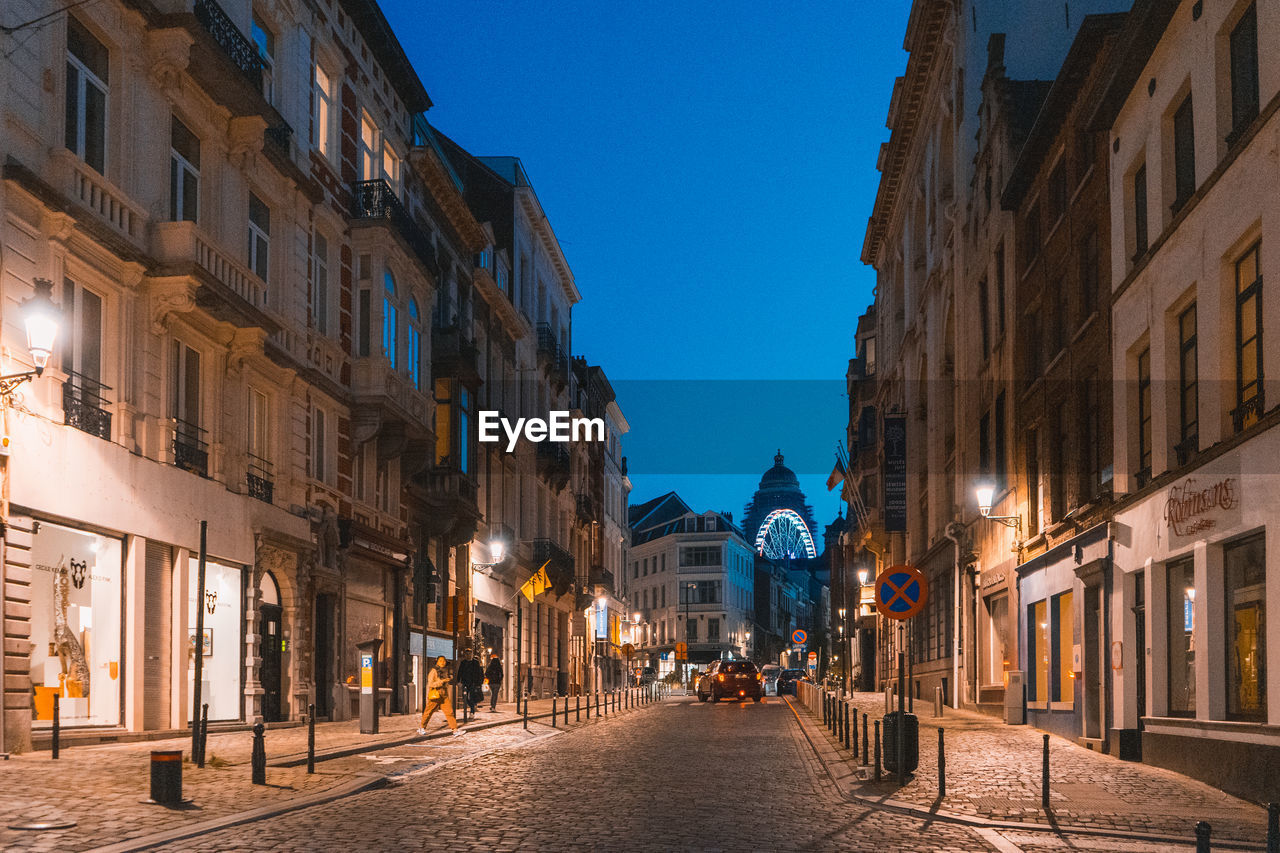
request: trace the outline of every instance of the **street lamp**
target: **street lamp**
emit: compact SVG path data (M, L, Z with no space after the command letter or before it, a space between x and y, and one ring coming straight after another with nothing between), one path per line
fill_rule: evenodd
M1021 538L1021 519L1019 515L1003 516L991 515L995 489L994 485L988 482L982 482L974 489L980 514L983 518L1000 523L1007 527L1015 530L1014 550L1020 550Z
M3 409L3 432L7 436L9 425L9 411L16 390L26 381L41 376L53 349L57 334L61 312L52 300L52 281L38 277L34 282L34 294L21 302L20 308L27 336L27 342L35 369L0 377L0 405ZM7 457L2 464L3 484L0 488L0 536L6 543L10 507ZM0 550L0 623L7 623L7 580L6 561ZM0 757L8 758L4 726L0 720ZM0 661L0 681L8 682L7 657Z
M52 281L45 279L34 279L34 294L23 301L20 307L27 336L28 348L31 353L35 369L0 377L0 392L6 405L10 404L13 392L25 381L41 376L52 352L58 329L61 312L52 300Z

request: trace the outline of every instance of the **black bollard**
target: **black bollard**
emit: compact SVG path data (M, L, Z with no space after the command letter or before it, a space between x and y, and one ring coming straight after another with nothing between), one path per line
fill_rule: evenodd
M182 801L182 751L152 751L150 762L150 798L153 803L168 806L179 806Z
M938 726L938 794L939 798L945 797L946 790L945 773L944 729Z
M859 758L858 720L858 711L855 707L852 714L852 754L854 758Z
M266 778L265 727L263 723L259 722L253 726L253 739L251 765L252 784L259 785L266 785Z
M315 770L315 706L312 702L308 708L308 739L307 774L314 774Z
M850 731L850 706L846 701L844 709L844 745L846 749L850 749L850 742L851 738ZM856 744L856 736L853 739Z
M580 693L575 696L575 722L581 722L581 695ZM588 707L588 714L589 712L589 705Z
M523 705L523 727L526 731L528 728L528 714L529 698L526 694Z
M557 728L558 709L557 704L558 698L553 694L553 701L551 718L552 726Z
M53 720L51 750L52 755L52 759L58 759L60 752L60 696L56 692L53 697Z
M881 781L881 752L880 729L880 719L873 722L875 735L874 742L875 755L874 764L874 779L877 783Z
M1049 747L1049 735L1045 734L1043 738L1042 773L1042 790L1041 795L1042 807L1047 813L1050 809L1050 770Z
M822 707L823 725L829 727L829 715L828 698L824 692L822 699Z
M568 727L569 723L569 707L568 696L566 693L565 697L563 721L566 728Z
M197 761L197 766L202 769L205 764L207 754L206 749L208 729L208 704L203 702L199 730L199 753Z
M1198 821L1195 826L1196 846L1196 853L1210 853L1211 849L1211 827L1209 823L1205 821Z
M862 763L864 767L870 761L868 734L868 714L864 712L862 720Z
M1270 802L1268 808L1267 853L1280 853L1280 802Z

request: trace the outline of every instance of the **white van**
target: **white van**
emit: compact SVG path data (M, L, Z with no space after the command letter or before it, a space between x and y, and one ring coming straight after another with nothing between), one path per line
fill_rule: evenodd
M782 668L776 664L766 664L760 669L763 676L764 691L765 695L777 695L777 680Z

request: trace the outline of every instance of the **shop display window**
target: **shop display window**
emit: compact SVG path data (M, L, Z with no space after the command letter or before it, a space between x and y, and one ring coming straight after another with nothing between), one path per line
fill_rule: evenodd
M1262 533L1228 545L1224 550L1227 641L1227 710L1229 719L1266 721L1266 623L1265 543Z
M122 581L122 540L43 521L35 521L32 551L31 625L32 635L31 667L33 728L52 727L54 698L59 696L59 714L61 726L114 726L120 724Z
M243 570L239 567L206 561L205 597L199 602L198 559L193 556L189 561L188 628L187 656L188 662L188 720L194 718L197 710L194 706L195 661L197 647L203 652L201 703L209 705L209 720L236 720L242 718L243 683L241 663L244 657L242 637L243 625ZM196 641L197 605L203 606L203 644Z

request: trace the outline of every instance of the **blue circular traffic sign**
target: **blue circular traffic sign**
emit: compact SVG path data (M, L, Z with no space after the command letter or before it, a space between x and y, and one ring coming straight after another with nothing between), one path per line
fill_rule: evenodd
M804 645L807 639L807 633L801 629L797 629L793 632L792 637L793 642L797 645Z
M926 577L916 568L906 565L897 565L884 570L877 578L875 584L875 601L877 610L886 618L904 620L918 614L924 607L928 594L928 583Z

